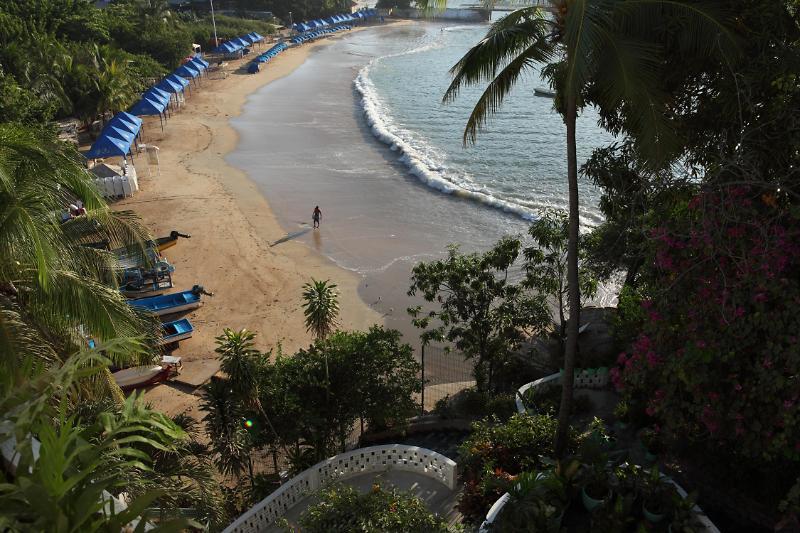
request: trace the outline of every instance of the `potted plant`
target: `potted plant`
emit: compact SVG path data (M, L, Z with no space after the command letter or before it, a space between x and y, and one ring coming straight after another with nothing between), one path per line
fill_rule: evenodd
M655 462L660 454L663 452L663 446L659 432L652 428L645 428L640 435L640 439L645 450L645 459L650 462Z
M670 533L701 533L706 531L706 527L700 520L700 515L696 507L697 493L691 493L685 498L681 497L677 492L673 492L673 501L672 514L669 526Z
M492 531L509 532L527 530L548 533L560 532L563 516L571 498L572 481L580 466L576 460L566 464L554 463L551 469L540 472L529 472L520 474L514 485L509 491L511 498L503 508L497 519L492 525Z
M629 530L632 524L636 521L633 510L635 499L635 494L616 494L594 510L591 520L592 531L620 532Z
M648 474L642 477L642 484L640 490L642 497L642 512L647 521L654 524L663 521L671 511L673 499L675 492L671 484L667 482L665 478L661 476L658 468L653 468Z

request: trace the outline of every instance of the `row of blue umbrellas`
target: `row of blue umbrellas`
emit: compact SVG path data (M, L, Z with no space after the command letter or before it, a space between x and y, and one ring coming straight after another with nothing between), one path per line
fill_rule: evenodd
M300 44L306 41L315 39L324 35L344 30L348 30L352 27L348 25L337 25L339 26L328 27L313 31L305 32L292 38L292 42L296 44Z
M294 24L292 28L299 32L312 31L316 29L345 22L356 22L377 16L378 12L374 9L369 9L351 13L335 15L330 17L313 20Z
M117 156L125 156L131 151L131 147L138 135L143 121L135 115L162 115L168 108L172 94L176 95L184 91L189 84L188 80L198 77L211 65L201 57L195 56L142 94L142 98L131 107L128 112L117 113L106 125L90 149L85 155L89 159Z
M264 40L264 37L256 32L252 32L246 35L232 39L223 43L213 50L214 52L227 54L234 53L248 47L257 42Z

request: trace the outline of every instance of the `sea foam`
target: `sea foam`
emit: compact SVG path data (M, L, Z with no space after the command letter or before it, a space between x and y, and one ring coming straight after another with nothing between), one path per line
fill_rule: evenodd
M518 216L526 220L535 220L536 216L534 212L519 204L498 198L489 192L480 191L469 187L467 180L457 183L448 178L446 166L426 155L423 150L414 146L412 136L393 125L386 106L381 100L369 74L374 63L393 55L374 59L371 63L362 68L354 81L354 85L361 97L361 105L367 122L376 138L400 154L399 159L419 181L427 186L443 193L474 201ZM417 53L436 48L440 45L437 41L394 55L404 55Z

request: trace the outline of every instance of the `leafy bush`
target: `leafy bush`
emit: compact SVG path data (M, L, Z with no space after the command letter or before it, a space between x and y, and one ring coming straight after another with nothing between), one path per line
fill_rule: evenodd
M800 372L800 320L795 307L800 298L800 213L782 205L781 199L774 194L755 192L741 186L697 194L667 224L652 230L654 277L660 287L670 285L670 291L661 291L640 302L647 319L627 354L620 355L618 368L612 369L612 379L628 399L646 401L647 414L658 419L665 434L759 461L800 460L800 389L797 378Z
M495 417L502 421L508 420L516 411L515 397L510 394L501 394L491 395L472 387L463 390L452 396L448 395L438 400L434 406L433 413L443 418L455 418L482 419L488 416Z
M560 385L547 384L534 388L527 389L523 395L523 402L526 408L535 410L537 414L549 414L554 415L559 411L561 398L561 389ZM573 399L572 412L573 416L585 414L591 412L593 404L589 397L580 395L576 395Z
M459 466L465 486L459 501L459 509L468 518L477 521L481 520L495 500L508 490L516 476L522 472L536 470L543 467L542 456L553 456L553 441L557 425L556 419L549 415L533 415L515 414L505 423L500 424L497 419L473 423L472 435L459 447ZM575 440L574 434L571 438L573 449Z
M452 531L445 520L431 513L420 499L395 489L387 490L378 485L374 485L371 491L365 494L359 494L354 488L347 486L336 486L322 491L319 502L305 511L300 519L300 525L307 533L348 533L354 531L369 533L403 533L415 531L419 532L444 533Z

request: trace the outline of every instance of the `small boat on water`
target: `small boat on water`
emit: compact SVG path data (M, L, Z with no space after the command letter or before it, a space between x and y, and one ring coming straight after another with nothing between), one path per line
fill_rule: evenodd
M160 344L162 345L176 342L190 338L193 334L193 327L188 319L181 319L176 321L166 322L162 324L163 335Z
M129 301L129 305L136 308L149 311L157 316L160 316L194 310L202 305L201 297L204 294L211 296L213 294L204 291L203 287L196 285L190 290L175 293L156 296Z
M176 370L170 365L150 365L148 366L130 368L114 372L112 376L119 387L125 391L147 386L165 381L169 379Z
M541 88L534 88L534 95L542 97L553 98L557 95L555 92L549 89Z

